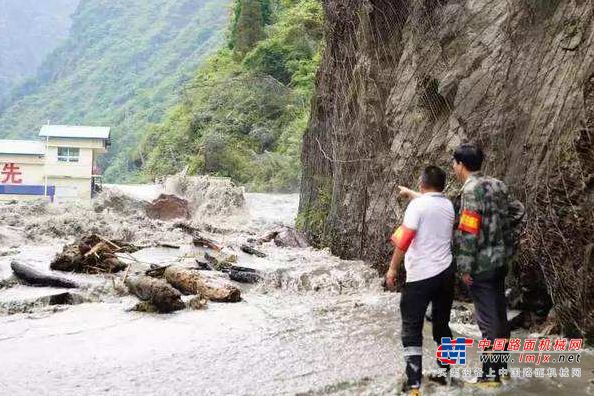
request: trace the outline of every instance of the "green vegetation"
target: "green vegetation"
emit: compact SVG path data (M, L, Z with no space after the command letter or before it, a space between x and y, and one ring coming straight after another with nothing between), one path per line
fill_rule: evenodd
M332 200L332 179L323 180L317 192L317 198L314 204L307 205L299 211L296 221L296 226L300 231L307 232L315 246L329 246L327 229L326 225L330 212Z
M0 114L0 129L4 138L35 138L40 126L48 121L55 123L102 125L112 126L112 149L102 160L106 180L123 182L141 179L145 175L139 172L144 160L137 144L152 124L161 122L168 109L179 101L179 93L183 86L194 77L197 68L224 43L231 0L82 0L73 18L73 23L68 40L46 59L37 76L24 84L15 91L10 103Z
M297 188L300 176L300 150L301 138L309 117L310 100L313 90L315 75L320 58L323 26L323 11L319 0L236 0L227 46L214 55L197 73L192 82L185 87L180 102L169 111L165 121L152 127L142 142L138 156L144 159L144 168L147 175L153 177L174 173L186 167L193 173L206 173L229 177L253 190L266 191L291 191Z
M106 181L128 182L144 180L176 172L188 167L191 172L228 176L254 190L291 191L298 186L300 175L300 151L301 137L309 117L309 105L321 50L323 14L319 0L238 0L223 2L216 0L130 0L126 1L82 0L73 18L70 35L64 44L49 55L36 76L16 89L4 110L0 109L0 130L4 131L2 138L33 138L44 123L103 125L112 126L112 143L111 152L100 160ZM225 46L225 26L229 32Z

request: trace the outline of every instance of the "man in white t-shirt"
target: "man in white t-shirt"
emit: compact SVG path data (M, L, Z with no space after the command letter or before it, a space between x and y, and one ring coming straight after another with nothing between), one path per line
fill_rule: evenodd
M433 338L439 346L442 337L453 337L449 325L450 313L453 301L455 272L452 263L451 247L455 214L452 203L443 194L446 182L446 173L437 166L430 166L424 169L420 181L420 194L402 188L401 194L415 197L406 208L403 223L395 232L391 239L395 249L386 278L386 285L393 290L397 281L398 268L403 260L406 268L406 282L401 294L400 307L402 322L402 338L406 368L406 378L402 391L415 394L420 387L422 375L422 331L425 312L431 302L432 311ZM435 378L438 382L445 383L445 378ZM438 362L442 368L449 369Z

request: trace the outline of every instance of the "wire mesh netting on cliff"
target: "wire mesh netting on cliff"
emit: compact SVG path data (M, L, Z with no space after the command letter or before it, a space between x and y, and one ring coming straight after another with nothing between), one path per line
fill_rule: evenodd
M327 40L310 125L304 139L301 215L311 237L345 257L360 257L382 265L389 255L388 235L402 214L403 206L397 200L397 185L414 185L422 167L435 162L449 169L452 149L463 141L474 141L483 146L489 157L484 172L507 181L516 197L523 201L527 209L527 222L512 279L521 293L516 303L521 309L547 311L547 293L554 304L556 316L566 332L594 336L594 306L592 266L594 262L594 93L594 56L591 1L568 1L424 0L410 1L367 0L325 1ZM460 188L452 178L447 190L453 197Z

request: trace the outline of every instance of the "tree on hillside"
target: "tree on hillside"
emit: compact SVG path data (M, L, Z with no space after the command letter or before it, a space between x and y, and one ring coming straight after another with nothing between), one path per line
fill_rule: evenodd
M236 28L234 33L235 37L235 51L242 56L242 57L255 47L258 42L264 37L264 32L263 28L264 22L262 12L262 5L260 0L240 0L240 8L238 18L237 16Z

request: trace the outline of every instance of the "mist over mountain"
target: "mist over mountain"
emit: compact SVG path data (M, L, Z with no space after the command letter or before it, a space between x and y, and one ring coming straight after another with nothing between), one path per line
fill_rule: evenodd
M208 55L219 48L225 37L231 1L203 0L82 0L72 17L72 25L65 41L45 58L35 77L16 87L10 100L0 112L0 138L32 138L40 126L48 121L58 124L82 124L111 126L113 144L109 154L102 158L106 179L123 180L132 174L137 165L130 162L139 140L150 124L160 122L165 110L178 100L181 89ZM22 30L33 29L33 24L24 18ZM15 40L19 33L10 33L10 40ZM0 0L0 9L7 8L4 3ZM46 2L27 1L38 5Z
M0 0L0 107L10 88L16 83L35 74L36 70L48 54L52 51L67 37L71 22L70 17L81 0Z

